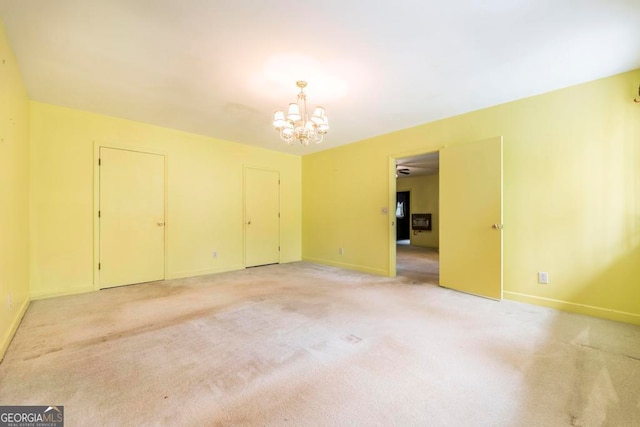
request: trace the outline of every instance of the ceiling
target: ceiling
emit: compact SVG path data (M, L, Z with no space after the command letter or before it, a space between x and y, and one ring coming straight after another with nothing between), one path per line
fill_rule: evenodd
M439 174L439 152L433 152L406 158L397 159L395 168L404 170L409 173L397 173L397 178L400 179L417 176Z
M35 100L110 115L295 154L310 153L454 115L635 69L640 67L640 0L382 0L368 3L361 0L327 0L319 2L292 0L253 1L189 0L0 0L0 15L16 55L30 97ZM285 108L297 96L296 80L307 80L310 107L320 104L326 108L331 128L321 145L306 147L285 145L271 127L273 110Z

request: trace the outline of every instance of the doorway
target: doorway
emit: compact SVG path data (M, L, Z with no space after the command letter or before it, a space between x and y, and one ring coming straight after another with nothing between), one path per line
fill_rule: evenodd
M438 226L439 222L438 207L439 196L438 192L439 152L422 154L396 160L396 203L395 207L396 231L396 265L397 275L408 279L415 283L434 284L439 284L439 257ZM423 219L429 217L428 227Z
M410 203L410 191L400 191L396 193L396 241L398 242L403 241L403 244L409 244L411 232L410 221L411 206Z
M503 179L502 136L479 141L466 143L444 148L439 151L439 214L442 219L432 224L439 229L441 243L438 250L439 268L439 285L466 293L498 300L502 299L503 287L503 228L502 193ZM389 202L392 206L396 198L396 191L404 189L399 187L399 167L406 167L403 162L418 156L413 157L393 156L389 158L390 189ZM398 251L394 218L390 223L389 233L390 275L395 276L398 272ZM412 192L412 211L416 211L416 194ZM412 227L412 241L415 236L415 227Z

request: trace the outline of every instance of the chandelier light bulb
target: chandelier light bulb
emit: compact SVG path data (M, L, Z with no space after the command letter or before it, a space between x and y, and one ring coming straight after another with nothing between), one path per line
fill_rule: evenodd
M284 114L282 111L277 111L274 113L274 117L273 126L278 130L279 130L285 126L286 122Z
M287 119L294 122L300 120L301 118L300 112L300 108L297 103L290 103L289 106L288 110Z
M328 118L327 116L323 116L323 120L321 125L318 128L320 133L324 134L327 133L328 129L329 129Z
M311 121L315 124L319 126L323 123L323 119L325 112L324 113L324 108L320 106L317 106L311 118Z
M274 116L273 125L283 141L290 145L297 141L306 147L312 142L318 144L322 142L324 136L328 131L329 127L325 109L321 106L316 107L310 119L307 113L306 95L304 89L307 84L305 81L298 81L297 85L300 91L297 97L297 102L289 104L286 115L281 111L275 111Z

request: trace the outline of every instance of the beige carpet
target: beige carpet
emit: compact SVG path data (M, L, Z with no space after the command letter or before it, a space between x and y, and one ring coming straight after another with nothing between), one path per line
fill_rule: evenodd
M415 246L401 245L397 245L397 275L398 279L405 279L412 283L439 284L439 255L437 249L433 248L424 248Z
M640 424L640 328L509 301L495 302L420 283L410 272L395 280L301 262L182 280L137 285L32 303L0 368L0 404L65 405L66 426L210 425L379 426L631 426Z

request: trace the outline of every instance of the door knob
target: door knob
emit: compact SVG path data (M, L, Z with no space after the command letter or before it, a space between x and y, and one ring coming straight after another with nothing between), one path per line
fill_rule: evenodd
M247 225L250 225L251 223L250 219L248 222L247 220Z
M164 222L160 221L158 222L157 223L158 226L163 226L164 224Z
M492 228L497 230L502 229L502 225L498 224L494 224L493 223Z

